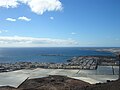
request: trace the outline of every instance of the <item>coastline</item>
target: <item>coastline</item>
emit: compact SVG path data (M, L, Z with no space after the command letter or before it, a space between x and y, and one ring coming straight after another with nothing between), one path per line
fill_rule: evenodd
M1 63L0 66L0 72L1 70L0 77L0 86L11 86L16 88L24 82L24 81L33 79L49 77L47 76L51 75L55 75L66 76L70 78L78 80L83 81L90 84L105 83L109 80L110 81L114 81L118 79L118 62L116 58L117 57L111 56L107 56L91 55L87 55L85 56L81 56L70 58L72 59L67 61L69 62L63 63L47 63L29 62L25 62L7 63ZM50 54L47 56L56 56L55 54ZM47 54L46 55L44 54L43 56L46 56ZM57 55L57 56L61 56L62 55ZM4 78L5 77L7 78ZM5 82L2 82L3 81Z
M105 66L118 66L118 62L116 57L110 56L101 56L95 55L97 56L85 56L73 57L65 63L48 63L32 62L24 62L8 63L0 63L0 72L8 72L17 70L26 69L34 69L38 68L49 69L73 69L88 70L96 70L98 66L98 65Z

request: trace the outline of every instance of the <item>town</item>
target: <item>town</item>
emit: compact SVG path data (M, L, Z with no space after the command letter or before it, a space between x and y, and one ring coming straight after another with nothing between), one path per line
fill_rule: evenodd
M51 69L73 69L88 70L96 70L98 66L98 65L105 66L118 66L118 62L116 58L117 57L107 56L81 56L77 57L74 57L69 60L68 59L66 63L45 63L41 62L43 63L39 62L24 62L8 63L0 63L0 72L8 72L17 70L26 69L34 69L38 68Z

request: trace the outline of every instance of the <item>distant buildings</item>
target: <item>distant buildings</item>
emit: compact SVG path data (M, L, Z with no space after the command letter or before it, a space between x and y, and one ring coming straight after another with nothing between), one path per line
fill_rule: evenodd
M88 70L92 70L97 69L97 65L108 66L118 65L118 60L117 62L115 57L105 56L80 56L78 57L74 57L66 63L47 63L31 62L24 62L8 63L1 63L0 66L0 72L6 72L18 70L25 69L31 69L40 68L55 69L75 69Z

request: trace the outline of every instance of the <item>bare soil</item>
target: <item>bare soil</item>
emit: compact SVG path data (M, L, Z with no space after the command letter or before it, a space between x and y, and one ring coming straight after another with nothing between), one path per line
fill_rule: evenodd
M65 76L54 75L52 76L42 78L30 79L27 80L23 83L17 88L9 87L10 86L0 87L0 90L120 90L120 80L113 81L106 83L102 83L104 84L99 83L94 85L92 85L83 81L70 78Z

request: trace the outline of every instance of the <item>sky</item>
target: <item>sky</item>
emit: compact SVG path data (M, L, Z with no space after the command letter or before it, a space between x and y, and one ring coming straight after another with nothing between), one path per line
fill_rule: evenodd
M120 47L120 0L0 0L0 47Z

